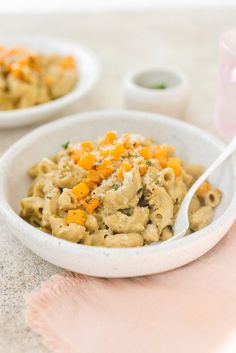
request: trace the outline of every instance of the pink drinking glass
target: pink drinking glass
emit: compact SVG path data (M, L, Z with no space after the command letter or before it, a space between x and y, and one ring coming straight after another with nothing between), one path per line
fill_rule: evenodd
M236 135L236 28L224 33L220 39L219 62L219 67L218 88L216 104L215 115L215 123L218 129L223 136L227 137L231 137Z

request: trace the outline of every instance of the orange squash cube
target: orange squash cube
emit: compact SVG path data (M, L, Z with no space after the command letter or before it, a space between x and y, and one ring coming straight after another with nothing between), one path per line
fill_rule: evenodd
M124 178L124 172L122 167L120 167L117 172L116 174L118 178L118 179L122 181Z
M87 151L92 151L93 150L93 146L92 142L88 141L83 141L85 142L81 142L81 144L80 144L83 149Z
M89 189L90 189L90 191L94 189L97 185L97 183L96 183L91 180L87 178L88 179L84 179L86 180L84 181Z
M200 196L205 193L211 190L211 186L206 180L205 183L204 181L198 189L197 192L196 192L198 196Z
M141 142L139 141L135 141L134 144L134 148L138 148L141 144Z
M105 158L109 156L110 156L111 151L110 148L101 148L99 151L100 155Z
M167 150L165 145L158 145L155 150L154 154L154 158L158 160L159 161L162 168L166 168L167 164Z
M130 163L126 161L125 160L122 164L122 168L126 171L124 172L129 172L133 167L134 166Z
M132 146L131 141L131 134L129 133L127 133L123 135L122 140L123 144L126 149L128 149Z
M138 153L146 160L147 160L152 158L152 154L151 149L147 146L143 146L145 147L141 147L138 149Z
M86 215L84 211L80 209L76 209L78 210L69 210L65 219L66 224L75 223L83 226L85 223L86 219Z
M84 208L85 208L87 212L92 213L93 213L95 209L99 207L100 203L99 199L94 197L95 198L86 198L83 202L83 204L82 202Z
M101 178L104 178L109 175L113 173L114 171L114 166L112 162L113 161L108 160L104 160L97 168L97 170Z
M78 163L80 167L87 170L91 169L96 161L96 157L92 154L91 153L87 153L85 154L81 157L81 158Z
M70 153L70 157L74 162L75 163L77 164L79 161L83 154L83 153L82 149L77 149L75 150L74 150Z
M119 180L123 180L124 178L124 173L127 172L128 172L133 168L132 164L126 161L124 161L121 166L118 170L117 172L117 176Z
M91 169L89 171L88 169L87 175L87 179L91 180L92 182L99 183L101 179L99 174L97 170Z
M116 139L117 141L117 134L113 131L108 131L105 136L103 140L102 139L102 144L112 144Z
M166 168L167 166L167 158L162 155L160 155L156 153L155 156L155 157L159 162L162 168Z
M82 182L76 185L72 188L72 191L76 196L79 200L83 199L89 194L90 190L86 184L85 182Z
M167 167L172 168L174 171L176 176L179 176L181 173L181 164L179 159L174 157L172 157L168 159L167 163Z
M155 153L159 154L157 155L162 155L162 156L167 158L167 149L165 145L158 145L157 147L156 145Z
M118 145L117 143L111 151L111 156L114 160L118 160L125 151L125 148L123 144L119 143Z
M64 57L61 62L61 67L64 69L72 69L76 67L74 58L70 55L69 55L65 57Z
M142 176L147 172L148 166L147 164L140 164L139 169L140 175Z

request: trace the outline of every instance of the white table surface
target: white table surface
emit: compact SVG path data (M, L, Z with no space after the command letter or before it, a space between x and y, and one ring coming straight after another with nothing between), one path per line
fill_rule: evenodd
M168 10L161 9L149 12L91 13L47 15L12 15L0 17L0 37L9 34L23 34L28 33L42 35L51 35L60 36L74 40L93 49L101 61L103 68L102 78L95 91L82 102L78 104L77 111L116 108L123 108L122 93L122 78L125 72L137 65L159 65L164 64L181 68L189 76L192 87L192 96L186 120L212 132L215 132L212 119L214 107L214 100L217 66L217 53L218 37L222 31L235 26L236 10L189 9ZM23 312L24 306L24 295L28 292L39 287L42 282L61 270L39 258L24 247L14 236L9 234L1 219L0 227L0 353L43 353L47 352L38 336L29 331L24 322ZM15 141L34 127L11 130L0 130L0 155Z

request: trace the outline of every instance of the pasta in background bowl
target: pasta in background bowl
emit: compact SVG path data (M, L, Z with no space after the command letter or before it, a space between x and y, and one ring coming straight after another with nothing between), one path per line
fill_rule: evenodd
M85 48L78 44L66 40L51 37L25 36L15 36L13 37L0 37L1 47L18 49L23 48L27 51L33 54L40 54L40 58L51 58L54 63L50 68L50 75L46 74L46 84L51 86L49 90L49 95L45 94L44 85L42 85L41 75L31 75L34 80L38 80L42 88L40 92L34 92L36 88L32 86L29 91L29 81L25 86L19 79L15 80L15 75L22 74L18 64L13 67L9 76L6 81L0 82L1 89L0 90L1 99L0 112L0 128L19 127L17 126L31 125L37 122L56 117L67 108L68 108L78 101L94 87L100 75L100 68L95 56L89 49ZM62 62L62 66L67 68L70 63L71 68L64 71L64 81L62 75L63 71L57 68L57 61L61 58L67 59ZM28 66L24 64L24 75L32 73ZM10 92L14 93L14 103L12 107L12 101L9 96ZM52 77L57 80L61 84L52 85ZM78 75L75 81L75 71ZM5 83L10 87L4 88ZM7 58L7 60L12 60L12 58ZM40 66L42 60L40 59Z
M46 156L52 156L58 153L58 149L62 142L73 141L96 141L98 136L104 136L107 130L116 130L119 137L127 131L144 136L148 136L160 145L166 144L176 146L176 155L182 160L196 164L202 164L207 167L223 149L224 145L218 140L202 130L182 122L163 116L143 112L121 111L106 111L85 113L63 119L58 122L54 122L37 129L20 140L1 158L0 165L2 176L0 182L0 212L9 227L24 244L37 254L53 264L73 271L90 275L108 277L126 277L150 274L169 270L183 265L195 259L205 253L221 239L234 221L235 215L236 197L235 184L236 176L235 165L231 161L219 168L209 181L213 185L223 193L222 199L214 212L212 223L200 230L177 241L168 243L163 242L161 246L155 243L151 246L141 246L129 248L108 248L74 243L46 233L34 227L19 217L20 200L24 198L32 182L31 178L27 176L27 171L35 162L40 161ZM135 167L126 174L132 174L138 168ZM74 146L67 144L69 149ZM62 155L67 150L62 150ZM115 167L117 173L119 169Z
M6 111L26 108L46 103L64 96L71 91L79 80L79 69L76 65L75 59L70 55L63 56L55 53L46 55L41 53L32 52L25 48L12 48L0 47L0 111Z

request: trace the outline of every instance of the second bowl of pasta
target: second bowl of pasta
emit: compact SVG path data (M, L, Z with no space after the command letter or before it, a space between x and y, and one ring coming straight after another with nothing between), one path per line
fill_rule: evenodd
M88 49L76 43L71 42L64 39L49 37L31 37L29 34L24 36L4 37L0 37L0 128L5 128L29 125L58 116L61 112L70 107L78 101L93 88L99 77L100 73L100 68L97 60L94 54Z

